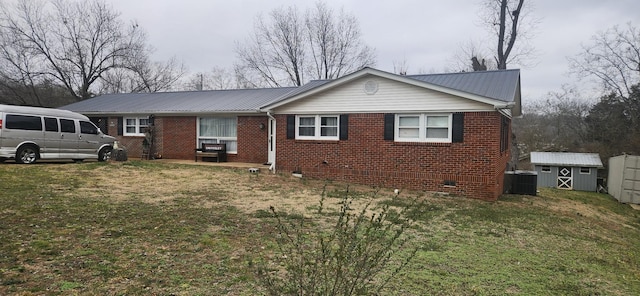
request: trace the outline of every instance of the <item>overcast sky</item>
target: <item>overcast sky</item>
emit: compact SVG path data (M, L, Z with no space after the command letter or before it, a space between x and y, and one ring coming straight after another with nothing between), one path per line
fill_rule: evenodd
M374 48L377 56L376 69L392 72L394 63L406 61L409 74L443 72L452 66L455 52L468 41L481 42L488 39L488 34L481 24L479 14L480 0L325 0L328 6L336 10L343 8L358 18L363 35L363 42ZM125 20L135 20L147 31L150 44L156 48L154 59L166 60L174 56L185 63L191 73L208 71L214 66L231 68L235 59L234 49L236 41L243 41L251 35L255 18L259 13L268 14L272 9L296 5L301 11L313 6L316 1L294 0L108 0ZM523 100L540 98L551 91L560 91L562 84L573 84L584 85L568 74L567 57L579 54L581 43L588 43L592 35L616 25L625 25L629 22L640 27L640 0L525 0L525 9L532 9L531 16L539 20L534 38L529 42L537 49L537 56L533 65L523 66L509 65L509 68L520 68Z

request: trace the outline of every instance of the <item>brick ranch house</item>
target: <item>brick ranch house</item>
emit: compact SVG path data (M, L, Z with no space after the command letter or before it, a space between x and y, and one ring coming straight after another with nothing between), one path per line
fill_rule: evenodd
M109 134L117 137L133 157L141 152L146 130L151 126L153 133L153 151L164 158L194 159L194 149L202 143L227 143L228 161L270 163L272 169L282 172L301 172L305 177L324 178L361 184L449 193L487 200L495 200L503 193L504 173L511 158L511 117L521 115L520 70L507 70L400 76L368 67L335 80L313 81L300 87L155 93L117 94L104 95L62 107L88 116Z

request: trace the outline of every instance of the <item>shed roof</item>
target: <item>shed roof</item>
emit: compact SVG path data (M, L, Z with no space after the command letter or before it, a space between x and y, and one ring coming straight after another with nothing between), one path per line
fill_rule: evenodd
M582 153L560 152L531 152L531 163L535 165L563 166L580 167L593 167L602 168L603 164L598 153Z
M85 114L122 114L145 113L226 113L258 112L260 106L278 99L297 89L296 87L284 87L282 88L247 89L223 90L141 93L111 94L103 95L64 106L60 108Z

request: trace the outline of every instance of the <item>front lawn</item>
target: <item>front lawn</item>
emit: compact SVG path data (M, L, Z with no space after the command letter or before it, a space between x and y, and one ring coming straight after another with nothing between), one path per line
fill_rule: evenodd
M253 174L241 169L132 161L124 163L39 164L32 165L0 164L0 295L259 295L263 290L256 279L254 263L276 257L276 223L267 210L272 205L288 219L305 218L321 227L330 227L347 185L328 182L324 212L317 212L324 181L293 178L289 175ZM542 189L538 196L504 196L496 202L485 202L466 198L403 192L400 197L418 197L426 201L411 213L416 222L406 233L414 238L409 244L419 249L408 267L386 287L385 295L640 295L640 213L604 194ZM374 206L391 203L392 189L385 189L373 198L373 189L362 186L351 186L348 193L356 207L372 200ZM410 253L408 249L395 255L401 260ZM393 202L392 207L402 207L403 200Z

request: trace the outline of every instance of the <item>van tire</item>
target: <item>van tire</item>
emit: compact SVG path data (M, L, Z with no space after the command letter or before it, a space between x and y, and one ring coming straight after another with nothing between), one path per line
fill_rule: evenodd
M38 150L36 146L32 145L24 145L19 148L16 153L15 161L18 163L25 164L31 164L35 163L38 157Z
M99 152L98 157L98 161L102 162L110 160L112 149L111 147L103 147Z

